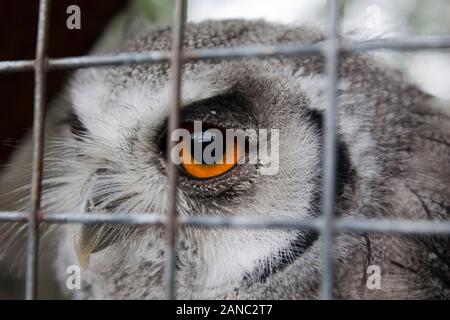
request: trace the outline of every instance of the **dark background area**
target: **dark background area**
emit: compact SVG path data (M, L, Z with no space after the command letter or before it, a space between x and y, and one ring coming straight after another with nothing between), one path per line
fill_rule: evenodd
M127 4L127 0L56 0L51 2L51 13L48 51L49 57L76 56L86 54L112 17L117 13ZM34 71L24 71L19 73L0 74L0 165L5 164L13 148L19 144L22 138L31 128L33 113ZM35 53L37 23L39 0L1 0L0 5L0 61L11 60L34 59ZM69 73L68 71L51 71L48 76L47 97L47 103L55 95L64 83ZM81 30L69 30L66 26L66 21L69 16L66 12L68 5L78 5L81 10Z
M108 22L127 4L128 0L53 0L51 4L51 12L48 51L49 57L79 56L87 53L101 34ZM34 73L32 70L15 73L0 73L0 166L5 165L15 146L17 146L26 133L31 130L33 113ZM39 0L0 0L0 61L13 60L34 59L35 55L37 21ZM23 280L4 274L5 270L0 269L0 299L19 299L23 297L24 284ZM48 74L47 97L47 105L64 84L71 71L52 71ZM69 16L66 12L68 6L73 4L78 5L81 10L81 30L69 30L66 26L66 21ZM55 297L56 287L49 284L40 287L40 297Z

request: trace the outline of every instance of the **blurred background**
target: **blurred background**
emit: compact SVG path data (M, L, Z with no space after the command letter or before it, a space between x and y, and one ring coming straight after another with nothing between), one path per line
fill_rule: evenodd
M76 56L86 54L95 45L102 34L112 43L119 41L125 25L140 15L156 27L171 24L173 0L52 0L49 42L49 57ZM450 0L343 0L343 31L351 38L363 40L381 37L398 37L420 35L450 35ZM188 20L194 22L209 19L222 19L233 18L256 19L260 18L275 22L296 25L306 24L324 28L326 24L326 0L189 0ZM33 71L0 75L0 167L6 164L11 153L31 127L33 112ZM450 108L450 50L403 53L380 51L372 54L385 63L403 71L406 76L425 90L443 101ZM35 44L38 7L38 0L1 0L0 5L0 61L8 60L33 59L35 54ZM0 298L20 298L23 290L23 283L12 280L6 274L0 263ZM47 96L48 102L60 91L70 74L67 70L49 73ZM75 4L81 8L81 30L67 30L66 21L69 16L66 12L67 7Z
M369 39L381 37L396 37L420 35L441 35L450 34L450 0L434 0L430 1L416 0L343 0L343 21L342 30L349 36L359 39ZM246 19L263 18L274 22L326 26L326 0L191 0L188 15L188 19L192 21L200 21L206 19L244 18ZM413 53L392 53L384 51L374 54L386 63L404 71L411 79L431 94L447 101L450 106L450 50L443 51L424 51Z

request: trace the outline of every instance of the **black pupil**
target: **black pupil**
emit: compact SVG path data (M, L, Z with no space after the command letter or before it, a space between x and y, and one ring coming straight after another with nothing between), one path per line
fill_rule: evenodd
M204 152L207 146L211 144L217 140L215 133L211 133L206 131L201 132L193 132L191 135L191 154L198 163L205 164L214 164L222 160L226 150L226 143L225 139L222 139L222 148L220 148L220 140L216 142L215 146L209 147L214 149L209 149L206 154ZM205 159L205 156L209 156L210 154L213 161L206 161L209 159ZM195 152L197 149L197 153Z

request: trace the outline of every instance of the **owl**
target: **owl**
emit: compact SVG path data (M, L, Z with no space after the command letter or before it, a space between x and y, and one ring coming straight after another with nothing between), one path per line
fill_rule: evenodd
M322 55L304 55L292 57L250 58L230 60L189 61L182 67L181 126L203 149L207 130L222 133L230 129L259 132L266 130L279 139L266 145L276 167L267 175L267 163L261 158L254 162L220 164L197 161L189 147L183 148L179 169L178 214L182 216L232 216L241 215L312 219L319 216L322 201L324 132L322 123L327 106L325 60ZM168 209L168 120L171 102L171 67L169 63L160 63L77 70L62 93L53 103L46 123L45 162L43 186L43 209L49 213L78 212L110 214L151 212L166 216ZM422 91L398 72L385 66L366 53L341 53L338 69L337 120L337 162L336 214L338 218L348 217L361 218L448 219L450 211L450 117L434 98ZM179 299L314 299L319 297L322 234L306 230L193 228L179 227L177 235L176 294ZM93 226L61 225L44 230L42 251L49 256L48 262L41 257L41 270L49 271L60 285L62 294L75 299L164 299L164 230L157 226ZM421 299L450 298L450 240L442 236L405 236L370 233L338 233L334 241L336 271L333 296L340 299ZM326 40L324 33L314 28L289 26L257 20L223 20L187 24L184 46L190 49L299 43L319 43ZM31 142L27 140L13 158L11 167L3 173L2 191L7 194L1 208L20 210L27 207ZM127 37L113 52L169 51L172 45L170 27ZM254 137L250 136L240 148L234 140L224 142L220 155L235 150L239 157L250 158L263 144L248 146ZM81 289L69 290L66 286L67 268L80 265ZM379 285L370 286L371 269L379 272ZM202 130L192 129L200 121Z

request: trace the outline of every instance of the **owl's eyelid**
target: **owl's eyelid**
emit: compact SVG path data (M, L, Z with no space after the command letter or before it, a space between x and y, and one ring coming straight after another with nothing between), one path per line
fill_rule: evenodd
M230 89L228 91L209 98L192 102L185 106L181 109L180 120L181 124L190 122L201 121L205 127L224 129L239 129L256 128L257 125L251 112L252 108L248 98L238 90ZM168 117L161 125L159 130L153 135L155 144L162 153L166 154L166 147L168 131Z
M193 102L183 107L180 116L181 122L188 122L201 121L210 125L224 128L243 129L256 126L253 115L251 113L251 105L248 98L241 93L235 90L230 90L228 91L209 98Z

